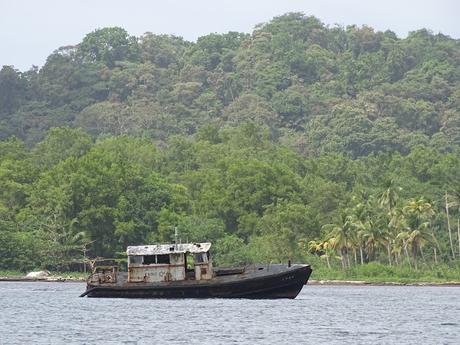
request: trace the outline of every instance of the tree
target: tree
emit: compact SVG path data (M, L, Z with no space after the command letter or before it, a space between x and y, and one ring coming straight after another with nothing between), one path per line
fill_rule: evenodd
M278 116L272 108L269 102L259 96L251 94L244 94L235 100L227 107L224 110L221 118L223 122L232 126L238 126L251 121L259 125L265 125L271 127L276 127L278 123Z
M310 113L309 101L307 96L308 90L299 85L295 85L275 94L272 98L273 107L280 116L281 120L281 124L285 127L296 129L300 129L304 127L304 123L308 120Z
M400 249L403 248L408 263L410 267L411 265L410 258L409 256L408 249L410 233L407 231L401 231L403 232L399 232L395 239L395 245L394 247L397 252L398 257L400 254Z
M450 224L449 207L447 190L445 193L445 208L446 214L447 226L449 234L450 248L451 248L452 258L455 259L455 255L453 243L452 232Z
M124 135L128 133L130 125L129 115L127 114L127 110L120 102L110 102L102 102L96 103L82 110L75 120L76 125L93 135L102 134Z
M156 35L149 32L140 37L139 42L142 60L151 62L161 68L168 68L172 65L178 65L181 57L185 52L190 43L183 40L183 38L171 35Z
M395 185L395 181L392 179L388 179L385 184L385 189L380 198L379 201L380 206L385 208L387 212L385 223L386 230L385 233L387 251L389 263L391 266L391 255L392 251L391 247L392 239L395 236L394 231L395 230L393 226L395 222L398 215L395 209L399 198L399 192L401 192L402 188Z
M11 66L4 65L0 71L0 120L4 116L14 113L25 100L27 95L27 85L26 81L22 78L20 73Z
M85 154L92 147L92 141L90 136L85 132L80 129L73 129L66 127L62 128L52 128L48 133L45 139L35 146L32 154L37 166L39 166L43 169L48 169L60 162L70 157L74 157L77 158Z
M406 241L411 247L415 266L417 269L417 262L416 258L419 250L423 257L423 245L427 242L433 239L432 234L429 234L430 224L429 220L435 214L431 203L423 198L409 200L403 210L406 217L406 221L409 229L409 233Z
M105 64L110 68L114 67L117 61L129 60L132 61L138 59L138 46L136 38L128 35L127 31L119 27L108 28L98 29L89 34L88 33L78 47L77 54L82 61L91 63L96 62L101 62Z
M340 251L342 266L344 269L350 266L348 251L353 238L353 230L354 226L352 221L352 217L342 212L339 219L338 223L328 224L323 226L323 230L327 233L328 240L331 245L335 249Z
M308 250L313 253L317 255L319 255L326 258L327 266L330 270L331 269L330 260L329 261L330 253L330 243L327 241L317 241L313 240L308 242Z

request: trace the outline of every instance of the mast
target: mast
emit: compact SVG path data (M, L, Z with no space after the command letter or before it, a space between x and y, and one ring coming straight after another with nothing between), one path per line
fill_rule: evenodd
M177 226L175 226L174 229L174 245L176 250L177 250L177 246L178 240L177 242L178 237L178 233Z

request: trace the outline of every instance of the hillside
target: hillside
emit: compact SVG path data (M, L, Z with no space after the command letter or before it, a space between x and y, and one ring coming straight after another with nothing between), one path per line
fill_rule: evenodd
M203 36L193 43L178 37L148 33L135 38L121 28L105 28L89 33L79 45L59 48L51 54L42 68L21 72L5 65L0 72L0 269L76 269L85 249L89 256L117 256L129 244L169 240L176 225L183 240L214 241L217 264L232 264L293 259L344 268L372 261L415 269L423 265L438 265L441 280L460 254L457 231L460 194L460 41L421 29L400 40L392 31L376 32L370 27L327 27L314 17L290 12L256 28L251 35L233 32Z
M392 31L376 32L370 27L328 27L315 18L292 12L255 28L251 35L232 32L225 34L211 34L199 38L195 44L178 37L147 33L140 37L132 37L122 28L103 28L90 33L76 46L61 47L51 54L42 68L21 72L5 65L0 73L0 139L15 135L31 145L42 139L49 128L60 126L80 127L93 135L101 134L146 136L163 141L174 134L191 135L206 123L221 126L236 126L249 120L269 127L277 138L285 141L307 156L328 152L342 152L358 157L381 151L395 151L406 153L419 144L450 151L460 145L460 42L440 34L434 35L424 29L409 34L406 39L398 39Z

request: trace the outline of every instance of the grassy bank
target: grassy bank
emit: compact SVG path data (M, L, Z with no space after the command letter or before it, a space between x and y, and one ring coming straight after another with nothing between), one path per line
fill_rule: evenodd
M75 280L79 280L84 281L88 277L88 273L78 272L50 272L50 275L45 279L53 280L70 281ZM0 270L0 278L5 278L12 279L16 278L21 279L26 277L26 273L18 271L10 270Z
M371 283L385 283L389 282L404 283L415 283L422 282L433 283L460 282L460 268L457 262L449 265L445 264L440 264L435 266L425 265L420 265L417 269L407 266L391 266L373 262L362 265L353 266L345 270L339 267L333 267L330 269L326 266L322 264L316 265L312 263L313 271L311 279L316 280L331 280L354 281L363 281Z
M26 275L22 272L13 270L0 270L0 277L20 277Z
M460 283L460 261L452 262L449 264L439 264L435 266L424 264L419 265L418 269L407 266L390 266L374 262L361 265L356 265L345 270L335 264L330 270L321 260L316 260L313 258L309 261L313 268L311 279L318 281L359 281L371 283L439 283L456 282ZM89 274L81 272L50 272L49 280L85 280ZM0 271L0 277L8 278L25 277L25 273L18 271Z

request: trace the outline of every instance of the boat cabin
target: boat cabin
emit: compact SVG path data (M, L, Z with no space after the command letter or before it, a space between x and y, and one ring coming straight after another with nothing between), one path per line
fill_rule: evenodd
M191 244L170 244L131 246L127 247L128 263L128 282L164 282L186 280L208 280L213 278L213 270L210 252L211 243L193 243Z

